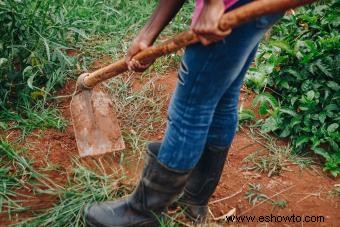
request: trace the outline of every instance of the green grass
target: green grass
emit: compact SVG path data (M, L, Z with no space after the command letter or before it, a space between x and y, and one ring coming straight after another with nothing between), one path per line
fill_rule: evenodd
M168 96L166 93L162 94L162 89L158 92L154 89L155 81L160 77L154 73L152 77L146 76L141 77L141 85L140 89L136 90L133 89L133 84L135 75L131 75L124 78L117 78L111 81L107 84L107 88L113 99L118 116L120 116L120 124L124 126L122 127L124 140L125 140L133 152L141 155L145 147L145 144L150 136L151 135L159 134L161 130L165 127L166 119L163 114L164 109L166 108Z
M26 186L30 186L32 178L33 180L40 176L37 172L33 170L31 163L18 152L14 150L14 146L4 139L0 138L0 213L7 212L10 217L13 213L26 210L27 208L23 207L20 200L17 199L18 195L23 198L27 198L27 196L19 194L16 190L22 187Z
M286 207L287 207L288 203L286 200L276 200L278 201L273 201L272 203L273 207L277 207L282 209Z
M293 154L292 147L289 143L285 145L278 145L276 138L260 131L255 123L250 129L248 135L255 142L263 146L263 149L256 150L256 151L248 155L243 161L246 166L243 167L243 169L252 171L253 170L258 172L267 174L268 178L276 175L280 175L281 173L289 168L288 166L292 163L297 165L301 168L309 167L313 163L313 159L311 157Z
M35 129L41 129L54 128L62 130L66 127L67 123L65 119L61 116L58 110L54 107L40 107L36 105L36 107L23 107L20 113L15 111L6 109L7 108L2 108L0 115L0 127L4 130L20 129L21 133L21 137L25 137L27 135Z
M51 208L43 212L37 213L31 218L27 219L18 224L25 226L85 226L83 215L84 206L89 203L97 201L103 201L122 197L122 196L127 194L131 191L131 187L122 183L124 176L110 175L101 175L90 170L78 163L75 163L73 173L69 175L67 184L61 189L54 191L54 194L59 197L58 202Z
M132 186L123 182L125 175L120 173L106 174L97 173L85 167L75 160L73 170L67 173L65 170L60 170L62 174L68 174L67 183L64 185L59 185L46 175L42 174L32 167L31 162L20 153L14 150L14 146L4 139L0 139L0 213L7 214L9 220L16 221L18 226L84 226L83 215L83 209L85 204L97 201L119 198L131 192ZM57 201L52 207L46 210L31 210L30 201L36 197L45 196L45 195L57 197ZM17 217L18 213L28 210L33 213L32 218L21 219ZM25 194L20 194L18 190L25 188L30 191L29 195Z
M0 126L6 129L5 125L21 117L25 118L25 122L18 121L19 127L30 132L27 124L31 123L40 127L61 127L53 123L47 125L37 121L36 117L27 117L28 113L33 112L39 115L50 111L51 103L54 99L55 89L61 86L67 78L75 78L81 71L89 71L91 63L102 56L107 55L111 56L114 61L125 54L130 42L148 18L157 4L156 0L119 1L109 0L102 1L88 0L64 0L55 2L39 0L21 2L13 0L0 1L0 33L5 34L0 40L0 73L5 76L0 79L0 94L3 98L0 102L0 107L6 111L13 113L16 117L1 116ZM177 32L187 29L190 23L191 12L193 7L193 1L189 1L174 20L162 34L162 38L171 36ZM170 65L179 60L179 56L173 55L158 61L151 70L164 71ZM76 50L76 56L68 56L66 49ZM38 102L40 107L38 113L36 106Z

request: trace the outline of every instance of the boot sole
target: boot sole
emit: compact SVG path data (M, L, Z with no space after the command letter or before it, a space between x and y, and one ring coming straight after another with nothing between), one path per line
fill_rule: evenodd
M156 224L153 222L147 221L149 222L139 223L140 224L127 225L121 226L121 227L156 227L160 225ZM87 226L92 227L107 227L107 226L100 224L91 222L91 220L86 219L86 222ZM120 226L110 226L111 227L120 227Z

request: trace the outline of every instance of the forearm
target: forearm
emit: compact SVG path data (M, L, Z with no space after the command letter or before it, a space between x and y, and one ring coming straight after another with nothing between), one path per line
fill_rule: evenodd
M150 45L155 41L159 34L169 22L170 22L180 9L185 1L186 0L160 0L160 1L157 7L147 23L139 33L137 37L147 42L147 45Z

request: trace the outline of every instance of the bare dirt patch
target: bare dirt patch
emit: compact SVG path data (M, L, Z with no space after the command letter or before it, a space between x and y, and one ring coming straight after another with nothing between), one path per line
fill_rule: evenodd
M216 218L222 216L232 209L236 207L236 215L250 215L258 217L268 215L285 216L298 215L302 217L307 216L324 216L326 223L304 223L304 225L311 226L336 226L340 217L339 211L339 201L330 197L329 193L336 183L336 181L328 177L319 167L315 167L306 169L300 169L296 164L291 164L288 169L278 176L268 177L264 174L253 172L242 171L241 167L243 166L242 160L248 155L264 147L253 142L246 133L241 131L237 135L231 148L227 163L224 170L221 181L211 201L210 209ZM265 202L259 202L253 206L249 203L245 197L249 184L261 184L263 193L270 199ZM270 225L281 225L302 226L302 223L284 222L268 223ZM272 201L286 201L286 207L282 208L272 205ZM245 223L243 224L257 225L253 223ZM236 195L231 198L227 198L231 195ZM213 201L221 201L216 203Z

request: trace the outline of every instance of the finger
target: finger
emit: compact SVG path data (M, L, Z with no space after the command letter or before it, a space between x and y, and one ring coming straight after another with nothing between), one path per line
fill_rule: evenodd
M138 72L142 72L146 70L150 65L151 64L143 64L138 61L134 59L132 59L131 62L131 69L134 71Z
M129 70L132 70L132 64L131 59L132 61L132 55L128 52L130 51L128 51L125 57L125 61L127 65Z
M131 59L130 64L130 66L131 70L136 71L138 72L140 69L140 65L138 61L134 59Z
M205 46L209 45L211 42L210 40L205 37L201 36L198 36L199 39L201 43Z
M216 30L212 33L203 35L201 35L201 39L200 39L203 44L204 42L204 45L207 45L211 43L219 41L223 39L228 35L231 33L231 28L230 30L224 31ZM203 43L202 41L203 39Z
M195 31L193 32L200 36L205 36L210 34L214 32L213 31L209 29L197 29L192 31Z
M142 50L143 50L149 47L148 46L145 42L141 42L136 45L134 45L129 48L125 57L125 60L129 70L134 70L134 71L138 70L138 68L139 66L132 62L134 55Z
M232 29L231 29L224 31L218 29L215 33L215 34L224 38L225 36L229 35L232 31Z
M147 69L147 65L144 65L137 61L136 60L134 67L135 65L135 71L140 72L145 71Z
M133 70L130 63L128 62L126 62L128 70L131 71Z
M138 48L135 47L137 46L131 46L128 50L125 57L126 61L131 61L132 58L135 53L138 52Z
M222 36L211 36L209 39L211 43L219 42L220 41L224 39L224 37Z
M207 35L199 36L200 40L201 41L203 45L208 45L212 43L220 40L224 38L223 36L219 36L215 34L205 34Z

